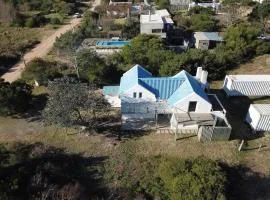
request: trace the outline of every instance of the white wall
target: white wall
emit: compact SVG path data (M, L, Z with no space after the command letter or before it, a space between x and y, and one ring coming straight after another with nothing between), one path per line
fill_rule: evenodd
M260 119L260 113L256 110L252 104L251 104L249 108L248 112L246 116L246 120L251 126L255 131L256 129Z
M115 96L105 95L105 99L110 103L112 107L121 107L121 101L119 97L117 96Z
M135 101L133 102L139 101L137 102L142 101L156 101L156 99L155 94L154 94L140 85L138 84L134 86L133 87L126 91L124 92L126 93L121 94L121 99L122 97L128 99L130 98L130 101ZM132 97L134 92L138 93L136 95L136 99ZM139 93L141 92L142 94L142 98L139 98Z
M140 28L140 33L143 34L143 33L150 34L155 34L151 32L153 31L151 30L156 29L161 29L161 31L164 27L163 23L158 23L158 22L156 23L141 23ZM158 34L156 35L161 35L162 33Z
M189 102L192 101L197 101L197 104L195 112L198 113L210 113L212 108L212 107L211 103L207 101L195 93L192 93L179 101L173 106L177 108L177 110L176 111L180 113L183 112L188 112Z

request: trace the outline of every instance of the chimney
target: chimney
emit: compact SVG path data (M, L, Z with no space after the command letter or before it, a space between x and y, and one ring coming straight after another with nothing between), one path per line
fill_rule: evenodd
M149 21L151 21L151 10L149 10Z
M202 72L202 67L197 67L196 78L198 80L202 79L201 78Z
M202 84L206 84L207 83L207 79L208 73L207 71L203 70L201 76L200 81Z

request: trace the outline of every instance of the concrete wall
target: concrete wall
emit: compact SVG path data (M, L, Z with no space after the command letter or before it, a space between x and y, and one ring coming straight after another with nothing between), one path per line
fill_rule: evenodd
M205 50L206 50L210 47L209 46L210 41L206 40L198 40L196 39L195 47L198 49Z
M192 101L197 101L197 104L195 112L198 113L210 113L212 108L212 107L211 103L210 103L195 93L193 93L182 99L175 104L174 107L177 107L176 112L185 113L183 112L188 112L189 102Z
M150 34L161 35L159 36L163 35L162 31L159 33L152 33L152 30L155 29L161 29L161 31L164 27L163 23L158 23L159 22L155 23L141 23L140 26L140 33L143 34L143 33Z

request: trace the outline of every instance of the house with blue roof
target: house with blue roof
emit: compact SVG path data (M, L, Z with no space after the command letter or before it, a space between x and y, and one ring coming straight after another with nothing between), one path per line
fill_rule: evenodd
M214 120L213 116L211 115L212 109L212 105L205 90L207 82L207 72L199 68L195 77L183 70L174 76L166 77L155 77L148 71L140 65L136 65L122 75L119 86L105 86L103 89L103 93L108 101L115 107L121 107L122 121L124 122L139 119L150 120L154 120L160 115L167 115L171 120L171 128L174 129L173 121L177 123L177 128L180 121L182 128L185 121L186 127L198 129L198 121L204 119L204 123L212 124ZM187 123L187 116L189 123Z

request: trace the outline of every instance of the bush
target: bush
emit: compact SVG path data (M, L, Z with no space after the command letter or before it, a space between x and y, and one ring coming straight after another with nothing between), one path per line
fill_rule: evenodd
M196 199L214 200L219 199L224 199L226 179L218 163L209 159L203 157L199 157L194 159L165 158L161 157L153 157L147 158L136 154L134 146L130 144L114 154L105 164L104 171L105 169L105 179L110 184L114 183L118 187L126 188L134 192L142 194L148 199L170 199L174 200L183 199L191 200Z
M28 27L35 27L36 25L35 19L32 17L28 18L25 22L25 26Z
M61 67L65 67L61 65L58 64L60 63L46 61L40 58L36 58L28 63L26 68L24 72L22 74L22 79L32 84L35 80L39 82L41 84L47 85L48 81L48 80L52 80L55 78L60 77L63 75L59 72L61 71Z
M0 103L1 101L0 108L0 115L7 115L22 112L28 109L30 103L32 98L31 93L32 93L32 89L30 85L24 83L18 82L9 83L5 82L0 82Z
M54 17L50 19L50 24L56 25L61 24L61 22L59 18L55 17Z

